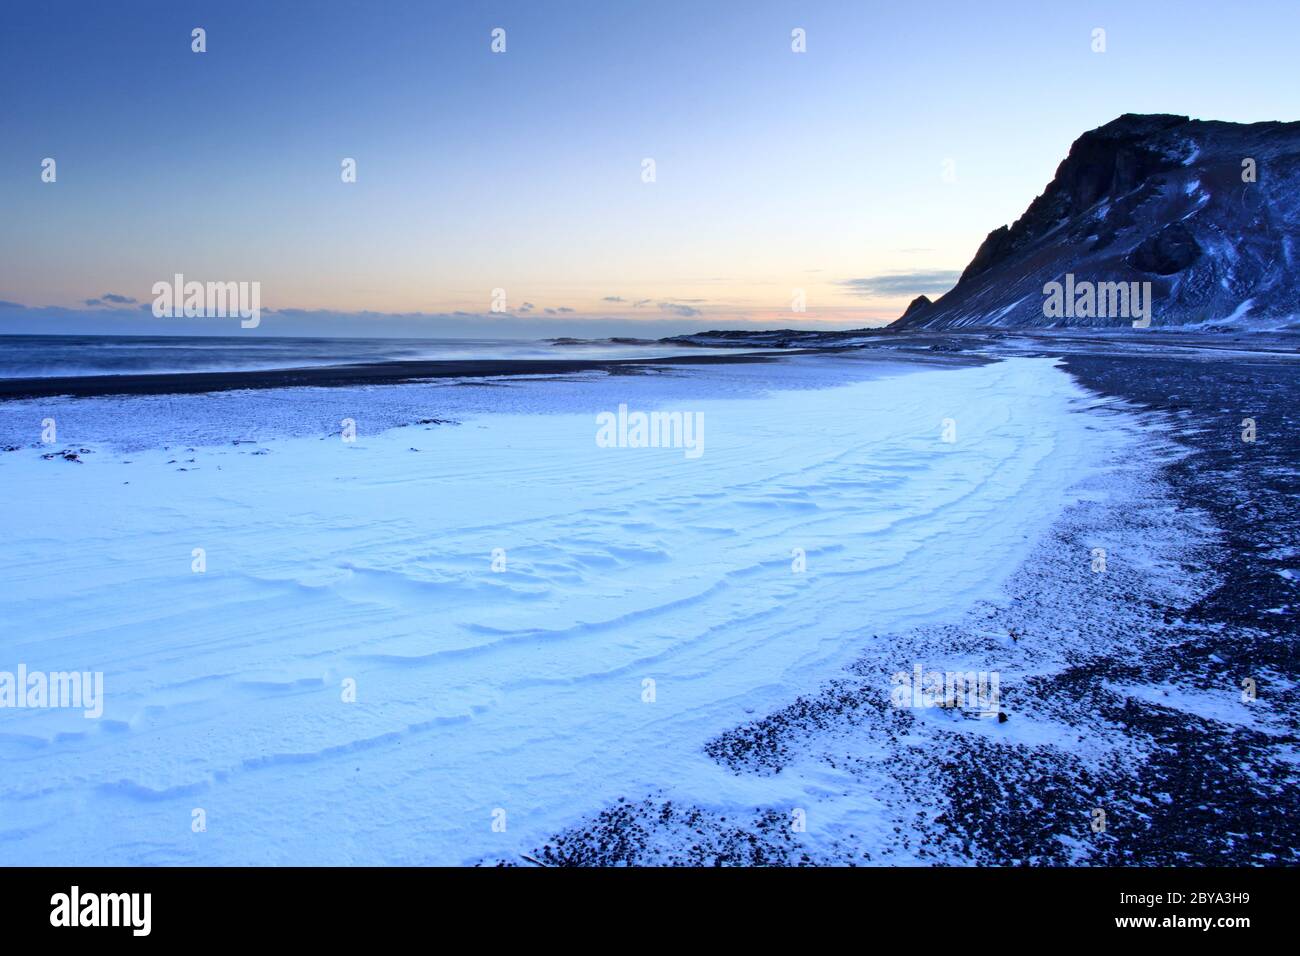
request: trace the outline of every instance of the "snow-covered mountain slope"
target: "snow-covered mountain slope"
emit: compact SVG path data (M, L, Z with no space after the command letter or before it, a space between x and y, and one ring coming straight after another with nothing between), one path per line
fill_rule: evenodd
M986 238L954 288L931 304L915 302L891 329L948 329L972 327L1130 326L1132 316L1052 317L1044 313L1045 285L1071 274L1080 282L1151 282L1151 326L1231 324L1235 326L1278 328L1300 322L1300 289L1296 261L1300 251L1300 123L1265 122L1250 124L1190 120L1185 116L1127 114L1078 138L1050 184L1015 223L995 229Z

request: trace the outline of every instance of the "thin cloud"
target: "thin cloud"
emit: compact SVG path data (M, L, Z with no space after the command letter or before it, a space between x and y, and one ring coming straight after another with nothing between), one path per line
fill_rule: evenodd
M852 294L866 298L912 296L924 293L943 293L954 287L961 273L953 270L930 270L924 271L886 274L843 280L838 284L851 290Z
M138 303L137 299L131 297L113 293L106 293L99 297L84 300L84 304L91 307L97 307L107 305L134 305Z

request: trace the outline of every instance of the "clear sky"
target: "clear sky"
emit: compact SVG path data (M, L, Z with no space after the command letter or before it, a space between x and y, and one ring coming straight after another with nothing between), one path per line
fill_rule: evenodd
M752 324L801 327L877 325L896 317L914 294L944 292L990 229L1015 219L1046 184L1076 136L1125 112L1170 112L1231 121L1300 120L1300 1L954 2L535 0L520 2L86 0L0 6L0 331L169 331L148 313L152 284L182 272L188 279L261 282L263 332L584 334L637 320L648 333ZM494 288L505 288L509 317L485 321ZM207 53L191 52L192 28L207 30ZM57 183L41 182L43 158L57 160ZM341 182L341 161L356 159L357 183ZM807 53L791 52L792 29L805 29ZM506 52L491 52L494 27L506 30ZM1092 52L1095 27L1106 29L1106 52ZM805 291L807 312L791 312L794 289ZM642 182L645 158L655 161L655 183Z

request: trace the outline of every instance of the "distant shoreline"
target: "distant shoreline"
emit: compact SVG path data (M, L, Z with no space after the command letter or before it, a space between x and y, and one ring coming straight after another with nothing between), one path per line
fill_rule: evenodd
M79 398L126 395L194 394L239 390L405 384L424 380L574 374L578 373L639 374L644 370L663 367L769 363L790 356L845 354L874 358L968 362L989 361L988 347L1015 340L1029 345L1028 352L1053 352L1057 342L1072 349L1099 347L1121 358L1131 347L1159 346L1177 350L1239 351L1296 356L1300 337L1291 332L1243 332L1230 335L1183 330L1017 329L979 329L903 332L874 336L871 342L844 342L845 332L783 334L808 346L772 348L772 337L783 333L711 332L669 340L675 345L714 348L707 353L616 358L559 358L409 359L289 368L0 378L0 401L61 397ZM555 345L562 349L576 341Z
M0 380L0 401L64 396L77 398L121 395L189 394L250 389L260 390L293 387L330 387L408 383L428 379L568 374L592 371L635 374L638 369L661 366L731 364L769 362L785 355L830 352L828 349L769 352L724 353L625 359L550 359L418 360L284 369L35 377Z

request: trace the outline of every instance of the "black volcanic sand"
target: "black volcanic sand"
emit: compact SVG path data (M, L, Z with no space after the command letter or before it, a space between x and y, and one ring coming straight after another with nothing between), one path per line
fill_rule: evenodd
M845 799L864 794L877 803L881 826L868 839L841 822L812 855L791 831L788 806L719 810L677 804L664 793L629 795L531 851L528 860L493 861L501 865L866 865L895 863L1167 866L1300 864L1300 804L1296 755L1300 737L1300 665L1295 618L1300 547L1300 438L1300 364L1282 355L1153 354L1139 337L1136 352L1113 339L1070 341L1039 336L1079 382L1105 398L1089 414L1143 419L1152 434L1139 468L1151 479L1123 485L1103 476L1093 497L1071 507L1008 584L1010 605L976 605L958 623L887 635L863 635L863 659L817 691L704 743L705 753L735 775L772 775L794 766L846 782ZM960 725L977 717L945 711L938 723L888 705L888 674L908 661L987 660L1015 677L1001 686L1007 724L1043 730L1032 742ZM1100 541L1110 550L1106 573L1092 573L1086 558ZM1257 441L1241 441L1241 420L1255 418ZM1241 700L1241 681L1255 679L1258 700ZM817 824L818 803L808 806L809 831ZM1097 810L1105 812L1105 829L1094 830Z
M1181 507L1209 512L1221 536L1206 556L1218 581L1180 614L1174 642L1148 647L1136 661L1122 664L1101 659L1091 671L1071 676L1080 693L1106 679L1110 670L1136 665L1149 675L1200 674L1203 683L1221 684L1217 676L1254 677L1258 694L1283 714L1290 731L1279 735L1260 734L1224 724L1204 724L1173 711L1144 707L1115 708L1110 716L1135 735L1147 734L1157 743L1139 779L1124 781L1130 799L1166 794L1118 844L1097 855L1097 863L1203 864L1300 863L1300 790L1295 787L1296 763L1278 763L1278 756L1300 743L1300 704L1294 682L1300 678L1300 633L1296 619L1298 581L1279 572L1297 573L1300 559L1300 361L1271 355L1215 361L1082 354L1067 356L1065 366L1083 385L1172 417L1182 423L1173 437L1192 453L1166 467L1165 474ZM1256 442L1242 441L1242 420L1255 419Z

